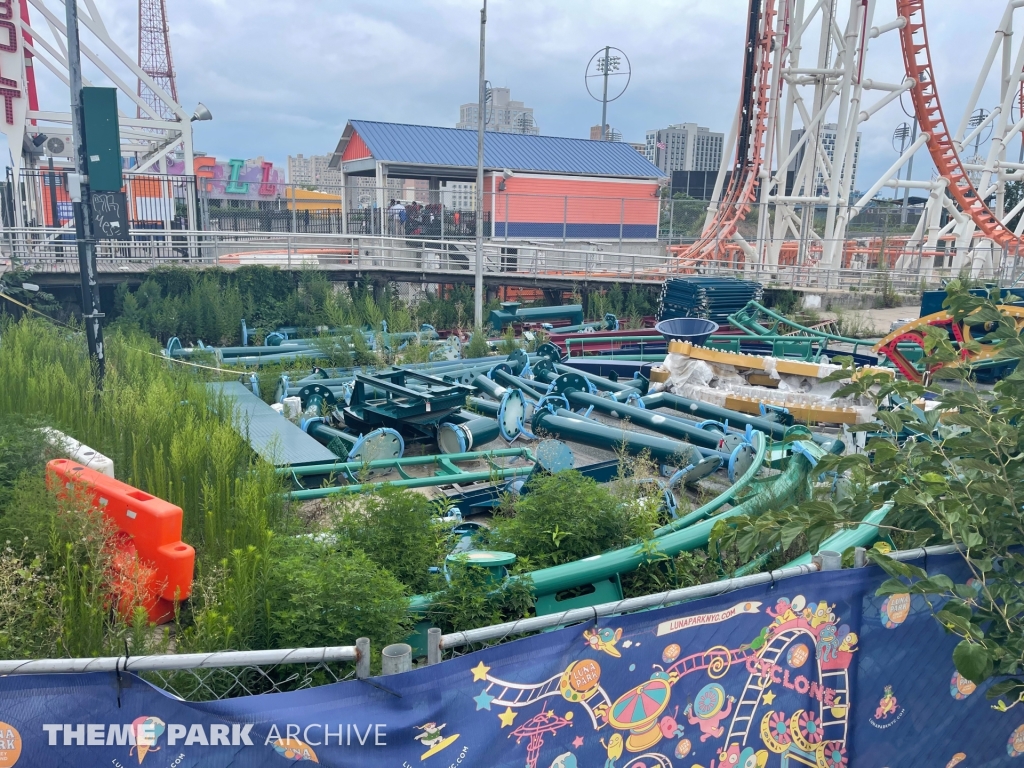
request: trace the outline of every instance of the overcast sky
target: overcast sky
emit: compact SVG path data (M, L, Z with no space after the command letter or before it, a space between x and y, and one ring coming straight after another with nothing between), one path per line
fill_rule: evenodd
M289 154L320 154L332 151L348 118L455 126L461 102L475 101L478 60L479 0L167 0L179 98L188 111L200 100L212 110L214 121L195 125L196 148L224 159L262 155L282 165ZM533 107L542 134L585 138L600 119L600 104L587 96L583 73L592 54L605 45L618 46L629 55L633 74L627 92L609 107L609 122L629 141L643 141L646 129L692 121L726 133L739 97L746 0L491 0L487 28L487 76L493 85L511 87L513 97ZM928 0L927 12L942 101L952 122L957 122L1005 3L1001 0ZM863 189L896 158L889 141L893 129L905 117L894 103L865 123L858 187ZM96 0L112 35L133 55L137 49L136 0ZM897 39L892 33L872 42L866 76L896 83L904 78ZM41 108L67 109L67 90L53 78L40 75ZM894 19L894 1L880 0L875 23ZM926 177L932 166L922 153L916 161L915 178ZM841 21L849 0L839 0ZM93 71L98 85L105 79Z

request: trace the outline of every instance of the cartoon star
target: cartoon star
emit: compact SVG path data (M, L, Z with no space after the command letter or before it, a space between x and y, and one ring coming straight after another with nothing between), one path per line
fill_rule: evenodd
M582 746L584 742L583 736L577 736L572 743L574 748L578 748Z
M502 728L507 727L512 725L514 720L518 713L514 711L508 706L505 711L499 714L499 720L500 718Z
M763 702L767 705L772 705L776 694L770 690L766 692L762 695Z
M491 669L481 661L480 661L477 666L470 670L473 674L473 682L486 680L487 673Z
M491 703L495 697L488 694L485 688L478 696L473 698L477 705L475 710L478 711L484 709L491 711Z

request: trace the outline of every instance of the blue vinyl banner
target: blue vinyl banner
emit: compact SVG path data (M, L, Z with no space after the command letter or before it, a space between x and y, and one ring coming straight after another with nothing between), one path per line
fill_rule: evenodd
M945 633L921 596L873 594L885 576L874 567L809 575L671 607L614 618L522 639L401 675L328 685L316 689L197 704L177 700L136 677L108 673L0 677L0 768L48 766L178 768L250 767L287 768L290 763L399 768L784 768L883 768L1024 766L1024 710L995 711L984 690L957 676L950 657L957 638ZM928 559L927 569L963 579L963 564L957 556Z

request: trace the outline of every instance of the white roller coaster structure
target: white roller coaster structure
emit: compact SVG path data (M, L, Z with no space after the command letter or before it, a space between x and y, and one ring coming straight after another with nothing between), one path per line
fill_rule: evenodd
M943 113L928 40L923 0L750 0L740 104L726 146L735 147L735 153L723 161L703 232L695 244L673 247L681 272L728 266L771 271L793 265L821 267L824 275L839 269L879 266L929 275L939 265L979 277L1008 277L1014 273L1024 222L1024 196L1007 210L1007 182L1024 180L1024 148L1016 163L1006 153L1024 128L1024 36L1014 44L1013 20L1022 0L1008 1L955 131L950 128ZM891 166L855 197L853 184L861 126L901 96L913 105L918 134ZM886 238L851 237L848 226L884 188L911 188L928 197L915 230ZM902 54L902 72L874 73L868 47L896 39ZM936 170L930 180L901 180L897 177L914 155L926 150ZM992 131L988 156L962 160L960 153L984 132ZM997 90L999 100L971 120L984 95ZM883 70L886 57L880 55L878 68Z

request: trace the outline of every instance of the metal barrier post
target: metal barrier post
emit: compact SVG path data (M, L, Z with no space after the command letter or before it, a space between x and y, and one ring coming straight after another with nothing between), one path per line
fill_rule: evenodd
M568 195L564 196L563 217L563 232L562 236L563 248L563 261L564 259L564 251L567 234L567 222L568 200Z
M434 627L428 629L427 636L427 664L432 665L441 662L441 629Z
M382 652L382 675L391 675L409 671L412 669L412 650L411 646L405 643L397 643L385 647Z
M356 668L356 674L358 679L365 679L370 676L371 658L371 646L369 638L363 637L356 640L357 657Z
M842 568L842 554L838 552L830 550L822 550L814 557L820 557L821 566L821 570L825 571L832 570L838 570Z
M287 266L290 270L292 266L292 234L288 232L287 237Z
M620 198L620 218L619 241L619 252L622 252L623 239L624 221L624 212L625 198Z
M297 208L294 185L290 185L289 187L291 199L291 232L297 232Z

